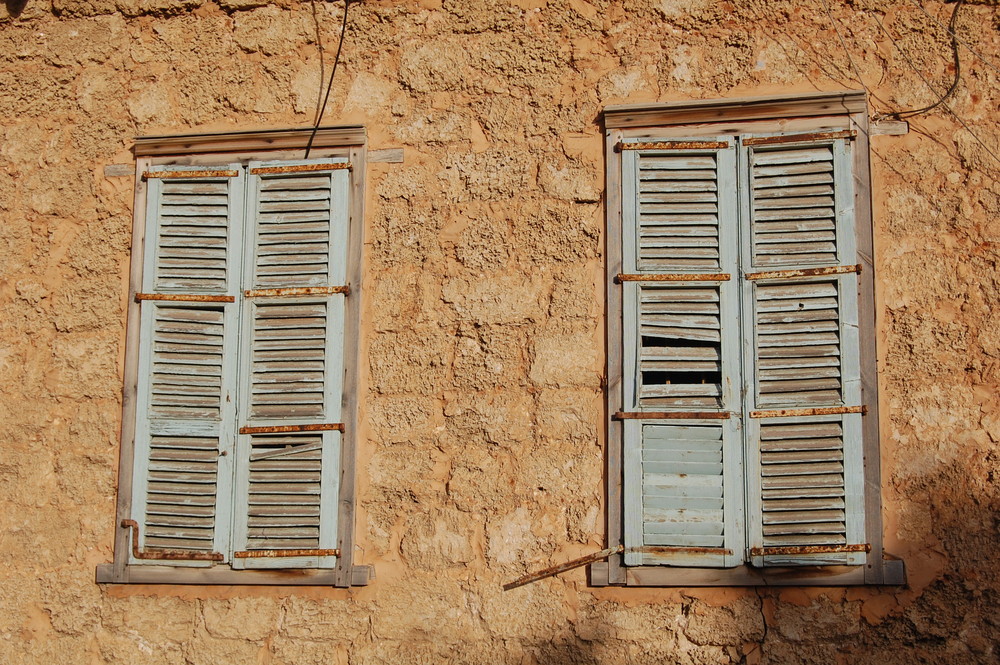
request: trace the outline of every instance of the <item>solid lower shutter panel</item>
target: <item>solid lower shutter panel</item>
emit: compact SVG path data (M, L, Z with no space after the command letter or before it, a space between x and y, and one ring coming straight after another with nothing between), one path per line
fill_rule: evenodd
M327 568L336 565L338 496L341 446L341 405L343 374L344 293L311 293L307 290L345 286L349 170L316 168L332 161L250 163L250 211L252 235L247 239L253 259L245 272L244 282L242 388L237 491L239 512L235 517L235 568Z
M647 148L623 151L623 269L636 277L623 285L623 386L625 411L677 414L681 420L636 418L624 421L625 564L724 567L738 565L743 546L742 448L738 432L739 398L730 380L739 373L738 303L736 286L727 273L737 261L735 151L729 140L695 142L661 142ZM707 420L696 417L706 413L717 416Z
M242 180L231 168L158 167L150 170L147 207L147 245L140 319L140 354L132 518L138 526L140 558L132 563L164 563L164 554L171 553L170 565L205 565L204 556L214 554L225 558L228 551L235 408L237 347L237 304L219 296L233 293L238 284L239 252L231 246L240 243L238 218L243 195ZM169 169L170 178L157 177Z
M748 493L751 563L762 566L861 564L865 561L861 405L855 243L848 143L842 139L747 149L750 236L754 241L745 256L756 271L744 286L746 326L753 331L748 349ZM788 276L788 271L835 273L815 276Z

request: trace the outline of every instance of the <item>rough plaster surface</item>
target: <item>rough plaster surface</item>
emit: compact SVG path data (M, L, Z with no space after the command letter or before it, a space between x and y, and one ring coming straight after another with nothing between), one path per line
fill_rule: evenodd
M354 590L96 586L93 567L111 559L133 180L105 166L129 163L133 135L308 125L312 119L321 78L312 4L289 0L29 0L0 7L0 495L0 662L347 664L385 663L993 663L1000 643L998 540L1000 448L1000 220L1000 162L981 143L1000 147L998 73L963 50L963 80L950 104L973 132L942 111L914 118L909 136L872 138L886 548L907 561L909 589L791 589L639 590L589 589L580 570L504 594L499 585L523 573L593 551L603 546L601 391L603 364L603 156L598 114L605 104L858 87L853 66L873 89L876 112L923 105L934 99L904 59L901 47L939 91L951 81L950 49L944 32L909 2L830 2L855 65L850 64L821 2L695 0L365 0L352 6L349 32L326 120L367 125L372 149L404 148L404 164L371 164L368 178L363 430L359 440L358 558L379 571L374 585ZM1000 53L996 5L966 2L959 33L982 54ZM315 5L327 59L336 43L341 4ZM928 11L946 23L953 5L925 1ZM881 32L875 17L898 39L898 48Z

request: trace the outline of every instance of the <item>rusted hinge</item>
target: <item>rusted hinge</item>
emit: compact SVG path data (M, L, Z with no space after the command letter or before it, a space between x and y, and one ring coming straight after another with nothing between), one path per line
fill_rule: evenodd
M749 413L749 417L754 419L807 416L833 415L859 413L866 416L867 410L866 406L843 406L841 407L821 407L797 409L756 410Z
M671 282L704 281L729 281L732 275L725 273L703 274L680 274L676 273L666 274L627 274L621 273L616 275L614 279L616 283L633 282Z
M729 142L725 141L659 141L655 142L618 142L617 147L621 150L688 150L711 149L724 149L729 147Z
M192 302L212 302L231 303L235 302L235 296L213 295L183 294L165 294L135 293L135 301L139 302L148 300L155 301Z
M255 558L290 557L319 556L340 556L340 549L294 549L280 550L272 549L267 550L237 551L233 553L233 557L242 559Z
M164 179L207 178L229 178L238 177L239 172L235 170L209 170L195 171L144 171L142 175L142 179Z
M345 294L349 294L349 286L310 287L281 288L269 289L244 290L244 296L248 298L261 297L299 296L318 295Z
M752 548L748 551L752 557L775 556L822 554L848 553L855 552L870 552L871 548L870 544L851 544L847 545L794 546Z
M779 271L748 273L744 276L749 280L776 279L784 279L798 277L808 277L840 274L861 273L862 269L861 264L856 265L801 269L795 269Z
M183 560L202 561L223 561L224 557L221 553L213 552L195 552L174 549L140 550L139 545L139 525L135 520L127 519L121 521L121 528L132 528L131 554L133 559L148 560L172 560L179 561Z
M352 164L348 162L341 162L339 163L311 164L268 167L256 167L250 169L250 173L254 175L279 174L284 174L302 172L337 170L352 169Z
M843 131L824 132L762 137L749 137L742 140L743 144L750 146L783 144L788 143L809 142L842 139L851 139L856 138L857 132L853 130L841 130Z
M275 426L241 427L238 434L264 434L287 433L301 432L324 431L344 431L344 423L327 423L325 424L289 425Z
M649 419L653 420L670 419L727 419L731 416L729 411L711 412L632 412L618 411L611 416L615 420L644 420Z

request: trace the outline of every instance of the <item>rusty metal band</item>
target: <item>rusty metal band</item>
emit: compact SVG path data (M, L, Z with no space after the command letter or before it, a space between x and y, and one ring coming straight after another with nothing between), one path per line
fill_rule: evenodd
M344 286L314 287L280 288L270 289L244 290L244 296L248 298L261 297L301 296L316 295L349 294L349 286Z
M140 550L139 545L139 524L134 520L126 519L121 521L121 528L132 528L131 549L132 558L141 560L204 561L223 561L224 557L221 553L213 552L195 552L174 549Z
M314 164L269 167L256 167L250 169L250 173L254 175L277 174L283 174L305 172L337 170L352 169L352 163L336 163Z
M871 548L871 544L851 544L845 545L797 546L750 548L750 555L754 557L767 556L825 554L830 554L860 552L870 552Z
M235 302L235 296L209 295L185 294L163 294L135 293L135 301L139 302L148 300L157 301L190 302L212 302L231 303Z
M611 417L615 420L651 420L674 419L717 419L721 420L730 418L731 413L727 411L715 412L632 412L618 411Z
M862 266L858 264L856 265L827 267L821 268L797 269L778 271L748 273L744 276L749 280L781 279L842 274L859 273L862 271Z
M725 141L660 141L656 142L620 142L618 146L620 150L688 150L711 149L723 149L729 147L729 142Z
M727 273L703 274L679 274L675 273L667 274L625 274L621 273L616 275L614 279L616 283L633 282L695 282L710 281L714 282L723 281L730 281L731 275Z
M743 144L748 146L771 145L842 139L842 138L851 139L856 138L857 132L853 130L841 130L843 131L825 132L763 137L752 137L743 139Z
M321 431L344 431L344 423L327 423L325 424L291 425L275 426L243 427L239 428L239 434L270 434Z
M755 419L806 416L834 415L843 414L850 414L859 413L864 415L868 412L866 406L844 406L842 407L824 407L797 409L758 410L749 412L749 417Z
M235 551L232 557L241 559L256 558L289 557L320 556L340 556L340 549L300 549L278 550L273 549L271 550Z
M663 546L643 546L639 547L629 548L627 551L632 551L650 554L707 554L732 555L733 551L729 549L706 547L685 547Z
M200 171L144 171L142 175L142 179L184 179L207 178L229 178L238 177L239 172L235 170L204 170Z

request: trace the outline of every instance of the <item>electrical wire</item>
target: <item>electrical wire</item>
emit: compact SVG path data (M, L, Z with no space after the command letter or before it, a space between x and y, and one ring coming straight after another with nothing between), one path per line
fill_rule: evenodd
M914 63L907 52L897 41L884 25L877 15L873 13L872 15L879 27L888 37L897 51L901 54L908 65L919 77L930 90L936 94L939 94L933 85ZM986 144L952 108L941 99L940 103L971 136L978 144L986 150L987 154L1000 165L1000 157L998 157L995 150Z
M315 29L320 61L320 85L317 92L316 110L314 116L314 125L318 122L322 100L323 93L322 84L326 79L325 68L325 56L321 25L317 10L317 0L311 0L311 11Z
M338 66L345 38L348 18L348 10L351 0L344 0L343 20L337 49L331 72L324 97L322 103L319 107L313 128L306 146L304 158L308 159L315 137L321 123L324 112L331 92L334 79Z
M948 31L956 41L967 49L981 60L983 64L1000 74L1000 68L993 64L981 53L975 49L967 42L959 38L957 34L952 27L947 26L930 13L922 6L918 0L911 0L911 2L919 8L922 13L923 13L940 27Z
M946 92L935 102L923 108L892 112L888 115L901 119L911 117L925 113L941 105L957 90L961 77L961 62L957 39L954 30L960 10L966 0L958 0L953 11L948 30L952 37L952 45L955 74L953 82ZM893 38L893 42L902 54L903 52L897 43ZM935 89L925 80L932 92ZM881 28L883 23L875 16ZM904 55L909 62L909 57L905 53Z

